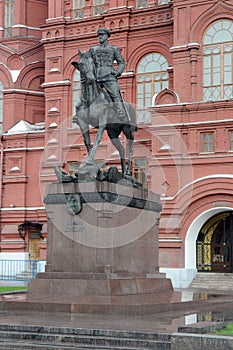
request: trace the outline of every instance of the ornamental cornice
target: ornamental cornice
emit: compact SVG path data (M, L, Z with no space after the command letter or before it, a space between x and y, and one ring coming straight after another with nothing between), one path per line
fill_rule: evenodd
M43 91L31 90L27 89L13 88L8 88L10 89L5 89L1 91L4 92L6 94L16 93L20 94L35 95L43 95L44 97L44 93Z
M174 111L179 112L180 110L185 111L197 111L211 110L220 109L233 108L233 99L229 100L211 101L202 101L187 103L183 102L183 103L172 104L166 105L157 105L149 108L151 112L156 111L156 113L161 112L167 112Z
M44 88L52 87L63 86L69 86L71 85L71 81L67 79L67 80L58 81L50 82L46 82L41 85Z
M180 45L171 47L170 50L171 53L174 53L182 51L186 51L194 49L199 50L200 46L201 45L197 42L192 42L190 43L189 43L185 45Z
M119 19L119 10L112 9L106 10L103 15L96 17L85 17L78 20L63 17L56 20L56 18L47 20L46 25L42 25L43 31L43 37L41 40L42 43L49 43L77 38L86 40L94 36L96 37L96 32L99 26L104 26L109 27L113 35L121 30L133 31L135 29L142 28L142 29L154 27L155 26L169 24L173 22L171 4L166 5L149 7L140 9L136 9L125 7L121 7L121 16ZM59 35L58 32L58 24L59 26Z
M84 192L79 194L81 204L86 203L99 203L110 202L108 203L119 205L131 207L143 210L147 210L156 212L160 212L162 208L160 203L141 198L132 198L125 195L104 191L106 192ZM57 194L47 194L44 200L45 205L55 204L67 204L67 193L61 193Z

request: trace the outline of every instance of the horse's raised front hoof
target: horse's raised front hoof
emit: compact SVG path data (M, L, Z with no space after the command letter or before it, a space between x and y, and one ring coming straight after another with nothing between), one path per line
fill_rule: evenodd
M126 173L124 175L124 179L132 181L131 180L133 179L131 175Z
M131 172L130 171L126 171L125 173L124 171L124 177L127 178L128 177L129 178L133 177L131 176Z

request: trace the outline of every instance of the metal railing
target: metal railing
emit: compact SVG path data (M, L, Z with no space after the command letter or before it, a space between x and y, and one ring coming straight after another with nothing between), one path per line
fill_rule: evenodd
M196 244L196 264L198 272L212 272L229 273L233 273L233 242L227 243L207 243L198 241Z
M42 260L0 260L0 280L17 281L29 281L34 280L38 272L43 272L45 271L45 267L46 261Z

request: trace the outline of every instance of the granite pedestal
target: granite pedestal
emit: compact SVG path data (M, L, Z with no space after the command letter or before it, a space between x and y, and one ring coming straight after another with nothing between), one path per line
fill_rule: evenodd
M74 305L73 309L80 309L81 305L85 305L82 312L94 312L91 306L96 305L98 310L109 310L117 305L124 311L130 305L150 304L162 296L168 303L173 290L170 279L166 279L164 274L159 273L158 260L158 228L161 209L158 195L144 189L127 185L122 181L116 184L105 181L96 182L66 183L54 183L49 186L45 200L48 219L47 265L46 272L38 274L36 279L30 283L28 294L28 301L37 301L53 303L70 303Z

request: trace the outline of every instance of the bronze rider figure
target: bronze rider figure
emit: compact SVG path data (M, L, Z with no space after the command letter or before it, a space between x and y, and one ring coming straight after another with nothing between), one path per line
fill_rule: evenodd
M96 69L96 78L98 85L102 88L104 88L113 103L114 107L116 110L119 118L123 119L126 115L119 84L117 78L121 75L123 71L125 66L125 62L118 47L116 46L109 45L108 40L110 36L110 31L105 28L98 28L97 33L100 45L91 47L89 51L92 58L94 62ZM117 63L117 67L118 68L114 69L114 64L115 60Z

